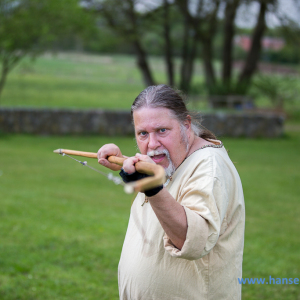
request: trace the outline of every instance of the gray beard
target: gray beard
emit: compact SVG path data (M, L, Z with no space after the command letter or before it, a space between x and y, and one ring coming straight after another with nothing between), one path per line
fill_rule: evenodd
M170 157L170 155L168 151L169 150L164 149L163 152L166 154L169 164L167 168L165 168L166 175L169 177L170 177L174 174L175 170L176 170L174 165Z
M169 163L167 168L165 168L165 172L168 177L171 177L175 171L175 167L170 157L170 155L167 149L162 149L164 150L154 150L147 153L147 154L151 159L151 156L162 154L165 154L167 158Z

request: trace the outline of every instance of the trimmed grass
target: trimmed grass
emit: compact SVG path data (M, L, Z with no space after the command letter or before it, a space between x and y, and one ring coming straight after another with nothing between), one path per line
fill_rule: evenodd
M117 266L126 229L130 207L133 196L125 195L121 187L117 187L100 175L67 158L51 153L56 147L75 148L80 144L83 150L96 151L101 144L109 142L108 138L85 138L63 137L57 138L46 138L23 136L3 136L0 141L0 167L2 174L0 178L1 206L0 284L0 299L118 299L117 278ZM124 150L134 146L133 139L114 139ZM90 159L89 164L98 165L96 161Z
M122 109L129 108L134 99L143 88L139 73L135 66L134 59L130 57L81 55L71 54L59 54L55 56L46 55L37 59L34 63L26 60L21 63L9 76L0 101L2 106L66 107L83 108L117 108Z
M47 300L60 299L118 299L117 276L117 267L128 220L131 202L134 196L125 194L120 186L116 186L100 175L67 158L51 153L56 148L66 148L96 152L102 144L112 142L117 143L125 154L132 155L136 152L133 138L77 137L41 137L21 135L0 135L0 193L1 197L0 216L1 241L0 246L0 300L25 299ZM256 277L269 278L299 278L300 271L299 238L300 219L299 184L300 180L299 165L300 132L290 132L285 138L274 140L222 139L241 176L244 188L246 207L246 230L243 274L244 278ZM247 285L243 285L243 299L249 300L256 299L294 300L300 299L299 285ZM107 172L95 160L87 159L89 164Z
M96 55L77 53L59 53L55 55L46 54L38 58L33 62L27 59L23 60L9 75L0 100L0 106L9 107L69 108L90 109L94 108L113 109L124 109L129 110L134 99L144 88L140 71L137 69L135 56L117 55ZM189 108L193 110L210 111L205 96L203 70L201 60L197 60L194 68L193 87L194 92L199 91L194 95L189 95ZM161 57L151 57L149 61L156 83L166 83L165 64ZM294 102L286 103L285 108L288 115L289 122L300 123L300 99L295 96ZM271 107L270 101L262 95L258 95L255 100L258 107ZM175 60L176 81L179 82L180 60ZM297 95L300 88L300 81L297 79L293 94ZM220 62L215 62L216 69L220 71Z
M82 108L88 109L92 108L115 109L130 109L132 103L138 94L145 88L141 78L141 74L136 65L135 56L115 55L104 56L98 55L90 55L70 53L60 53L55 56L49 55L45 55L38 58L33 62L25 59L9 75L7 81L0 99L0 105L7 107L49 107ZM155 79L157 83L166 83L165 72L165 66L163 60L158 57L150 57L150 65L154 72ZM203 77L202 68L199 61L195 64L195 82L203 82ZM179 61L176 61L176 68L180 69Z

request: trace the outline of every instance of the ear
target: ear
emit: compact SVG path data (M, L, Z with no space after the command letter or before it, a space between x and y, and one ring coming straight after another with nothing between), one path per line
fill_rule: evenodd
M191 116L189 115L187 115L187 117L184 123L184 126L188 129L192 128L191 127Z

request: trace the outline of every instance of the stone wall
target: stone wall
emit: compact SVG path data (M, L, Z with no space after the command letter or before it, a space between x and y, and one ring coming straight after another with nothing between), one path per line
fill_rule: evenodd
M89 134L110 135L133 135L133 129L131 122L130 112L126 111L92 110L51 109L34 109L12 108L2 108L0 111L0 131L7 133L25 133L43 135ZM202 115L202 124L213 132L218 136L248 137L250 138L263 137L273 138L282 136L284 120L282 116L274 114L250 113L211 113Z

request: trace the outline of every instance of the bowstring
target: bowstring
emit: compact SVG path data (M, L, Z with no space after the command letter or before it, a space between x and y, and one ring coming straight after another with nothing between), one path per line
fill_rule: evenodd
M85 166L93 170L106 177L107 177L107 179L112 181L117 185L121 185L125 187L125 183L123 182L121 178L115 176L111 173L106 173L92 167L87 164L87 161L83 161L83 162L65 153L61 153L62 156L66 156L78 162L84 166Z

